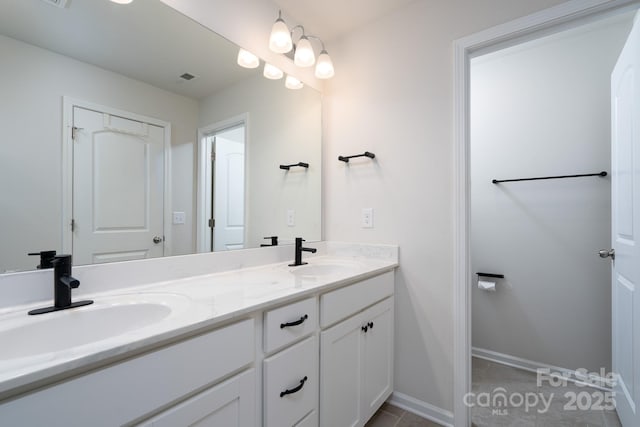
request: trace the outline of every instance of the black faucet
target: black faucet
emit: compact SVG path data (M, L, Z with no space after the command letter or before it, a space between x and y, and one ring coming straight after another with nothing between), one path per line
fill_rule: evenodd
M270 239L272 243L268 244L262 244L259 246L263 247L278 246L278 237L276 236L270 236L268 237L264 237L264 239Z
M92 304L93 300L88 300L78 301L74 303L71 302L71 290L79 286L80 282L71 276L72 268L72 255L60 255L54 257L51 262L54 269L54 305L49 307L42 308L29 311L29 315L34 315L47 313Z
M314 253L318 250L314 248L306 248L301 245L305 240L299 237L295 239L295 259L293 264L289 264L289 266L299 266L307 264L307 262L302 262L302 251Z
M52 268L53 266L52 262L55 258L56 254L56 250L48 250L32 253L28 253L29 256L40 256L40 263L37 267L37 269L45 269Z

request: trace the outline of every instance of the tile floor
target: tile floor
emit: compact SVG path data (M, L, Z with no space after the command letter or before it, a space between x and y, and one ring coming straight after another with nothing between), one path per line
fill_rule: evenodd
M472 422L474 427L488 427L511 426L534 427L621 427L615 411L600 409L593 409L592 405L604 396L600 390L587 387L581 387L569 382L564 386L554 387L546 381L538 388L536 373L530 372L477 358L473 358L472 366L473 390L477 402L481 402L479 395L484 392L491 396L498 394L497 388L502 387L508 397L518 394L525 399L523 405L516 397L501 408L484 405L472 408ZM535 400L534 396L538 396L538 404L534 406ZM526 399L530 399L529 409L526 406ZM541 400L541 392L546 402ZM581 400L575 400L574 396Z
M366 427L437 427L440 425L420 417L414 414L384 402L383 406L382 406L365 426Z

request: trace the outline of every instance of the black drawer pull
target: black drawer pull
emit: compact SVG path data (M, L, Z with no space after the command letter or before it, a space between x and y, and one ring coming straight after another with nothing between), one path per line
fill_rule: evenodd
M301 381L300 379L300 384L296 387L292 389L281 392L280 395L281 398L285 396L286 395L293 394L299 391L303 388L305 382L306 382L308 378L306 375Z
M303 316L298 320L293 322L285 323L281 323L280 328L282 329L286 327L296 326L302 324L307 318L308 320L308 315L306 314Z
M374 323L372 322L370 322L368 323L369 329L373 329Z

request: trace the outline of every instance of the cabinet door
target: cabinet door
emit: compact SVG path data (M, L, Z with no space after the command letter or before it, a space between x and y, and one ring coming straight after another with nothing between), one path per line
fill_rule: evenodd
M220 384L208 389L164 412L141 425L145 427L178 427L183 426L206 427L255 427L256 423L255 416L255 369L250 369Z
M321 360L320 364L321 374L320 397L320 425L324 427L349 427L363 425L361 390L362 335L363 317L360 315L356 315L332 327L321 333Z
M393 309L394 305L393 298L389 298L364 311L364 323L368 326L367 332L363 335L362 367L363 371L362 378L363 382L362 389L363 406L362 411L366 421L372 416L393 391L393 320L394 316Z

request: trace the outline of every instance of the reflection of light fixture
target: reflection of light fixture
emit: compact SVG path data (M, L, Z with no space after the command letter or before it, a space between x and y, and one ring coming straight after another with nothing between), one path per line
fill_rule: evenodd
M110 0L113 2L119 4L128 4L132 2L134 0Z
M239 49L237 60L237 64L245 68L257 68L259 65L259 61L258 57L251 53L241 48Z
M281 17L281 11L279 11L279 16L273 25L269 41L269 48L273 51L277 53L288 53L293 47L291 35L287 26L284 21Z
M308 67L316 64L316 57L310 39L318 40L321 45L321 51L317 63L315 71L315 76L320 79L327 79L333 77L335 73L332 61L328 54L322 40L317 37L305 34L304 27L297 25L293 29L289 30L281 15L281 11L279 11L278 17L273 26L269 41L269 46L272 51L278 53L288 53L293 47L294 51L294 64L300 67ZM297 29L301 30L301 34L296 44L293 44L293 34Z
M263 74L266 78L275 80L280 79L284 76L283 71L276 67L270 64L266 63L265 64Z
M301 81L294 77L289 75L287 75L285 82L285 86L290 89L296 90L304 87L304 85Z

